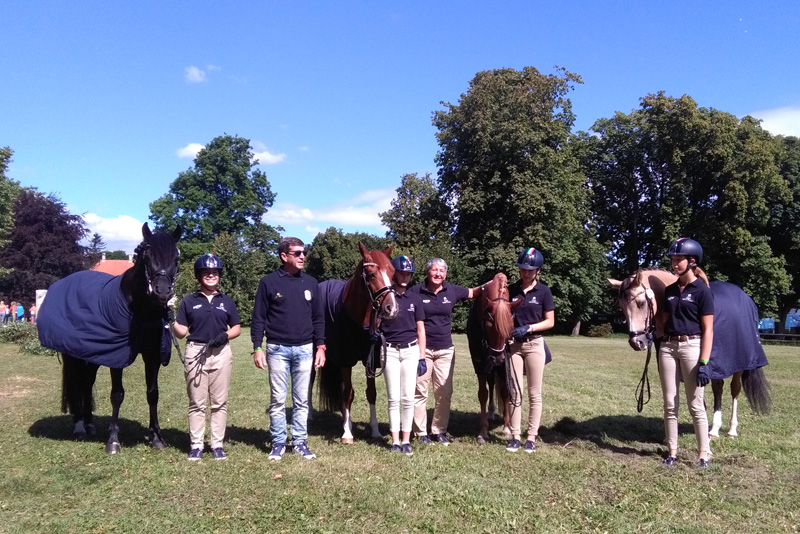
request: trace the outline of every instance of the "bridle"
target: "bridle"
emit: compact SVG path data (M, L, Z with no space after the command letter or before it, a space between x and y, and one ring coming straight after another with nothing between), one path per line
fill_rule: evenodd
M366 269L362 269L362 279L369 295L373 309L373 313L377 315L377 313L387 295L395 292L394 287L391 285L384 286L375 291L373 291L370 285ZM377 263L369 262L364 262L362 267L378 267Z
M649 403L651 396L651 392L648 371L649 364L651 359L651 352L654 339L655 323L655 317L653 301L655 297L654 293L650 287L645 287L644 292L648 310L644 330L629 332L629 340L637 336L644 335L647 340L647 353L643 373L635 393L637 400L637 412L641 413L645 404ZM637 294L628 299L627 302L629 304L639 295ZM644 400L645 388L647 392L647 401Z
M153 282L159 278L166 278L169 283L170 293L174 292L174 287L177 276L170 277L166 269L152 270L151 269L147 260L148 252L151 247L147 242L139 245L136 251L137 255L141 257L144 265L145 278L147 283L147 295L151 295L153 291Z

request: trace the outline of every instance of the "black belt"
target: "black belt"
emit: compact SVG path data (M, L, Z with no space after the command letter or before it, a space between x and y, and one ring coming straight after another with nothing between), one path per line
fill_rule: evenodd
M528 341L540 338L543 336L540 334L527 334L521 338L522 343L523 342Z
M661 338L662 342L666 341L667 342L673 341L680 342L686 342L690 340L697 339L701 339L703 334L696 334L694 335L671 335L673 336L666 335Z
M413 340L413 341L406 343L390 343L388 342L385 344L389 347L396 349L404 349L412 347L418 344L418 340Z

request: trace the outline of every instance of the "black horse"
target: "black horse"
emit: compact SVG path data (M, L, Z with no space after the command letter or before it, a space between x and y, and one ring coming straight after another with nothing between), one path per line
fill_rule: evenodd
M145 222L142 229L144 239L135 249L135 265L123 274L115 277L107 274L91 271L78 272L54 283L49 289L39 312L38 323L40 341L43 346L59 351L63 356L62 412L73 414L75 439L82 440L97 433L92 421L93 401L93 388L99 366L109 366L112 380L111 399L113 410L105 451L112 454L120 451L118 417L124 394L122 379L123 369L135 361L138 354L142 354L145 370L150 419L149 426L150 441L153 448L162 449L167 445L161 435L157 412L159 366L169 364L172 337L167 321L167 303L172 296L178 268L179 253L176 245L181 233L180 226L171 234L160 232L153 234Z

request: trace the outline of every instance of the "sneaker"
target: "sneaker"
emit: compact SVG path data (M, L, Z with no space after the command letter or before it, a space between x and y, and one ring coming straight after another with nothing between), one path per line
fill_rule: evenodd
M524 451L527 453L533 453L536 451L536 447L535 442L531 440L527 440L524 445Z
M196 461L201 460L202 456L202 449L200 448L195 448L191 449L188 455L188 460L191 461Z
M294 453L302 455L304 459L309 460L315 459L316 455L309 450L308 446L306 441L299 441L294 445L293 450Z
M663 460L664 465L670 466L674 465L677 461L677 458L674 456L668 456Z
M212 448L211 452L214 459L217 460L224 460L228 459L222 447L218 447L216 448Z
M521 446L522 445L519 439L511 439L508 443L506 447L506 450L510 452L517 452Z
M450 442L447 437L445 433L440 433L442 434L435 435L434 440L435 438L436 442L444 446L446 446L450 445Z
M699 463L698 464L699 468L703 468L704 469L709 467L710 465L710 461L707 459L699 459Z
M392 444L391 448L391 452L402 452L402 448L400 444L394 443L396 444Z
M430 437L426 434L427 435L423 435L419 436L419 440L421 444L427 445L431 445L435 443L436 442L432 441Z
M410 443L403 443L401 446L401 452L407 455L408 456L412 456L413 452Z
M280 461L285 450L285 443L274 443L270 453L268 459L272 461Z

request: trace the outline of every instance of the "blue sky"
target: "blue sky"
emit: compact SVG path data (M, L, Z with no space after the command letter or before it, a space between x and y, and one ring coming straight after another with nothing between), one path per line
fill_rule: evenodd
M800 4L797 0L705 2L588 1L568 2L513 1L373 2L81 2L5 0L0 11L0 144L15 150L9 175L26 186L57 193L73 213L84 215L90 231L102 234L109 249L133 250L151 202L165 193L179 173L191 167L193 150L221 134L249 137L278 199L265 220L308 242L328 226L383 235L378 213L387 210L403 173L437 174L433 159L438 149L430 116L444 101L456 103L478 70L532 66L550 74L556 64L582 76L585 83L571 93L577 129L587 130L596 119L637 108L641 96L661 90L672 96L691 95L699 104L743 116L756 115L770 132L800 136Z

